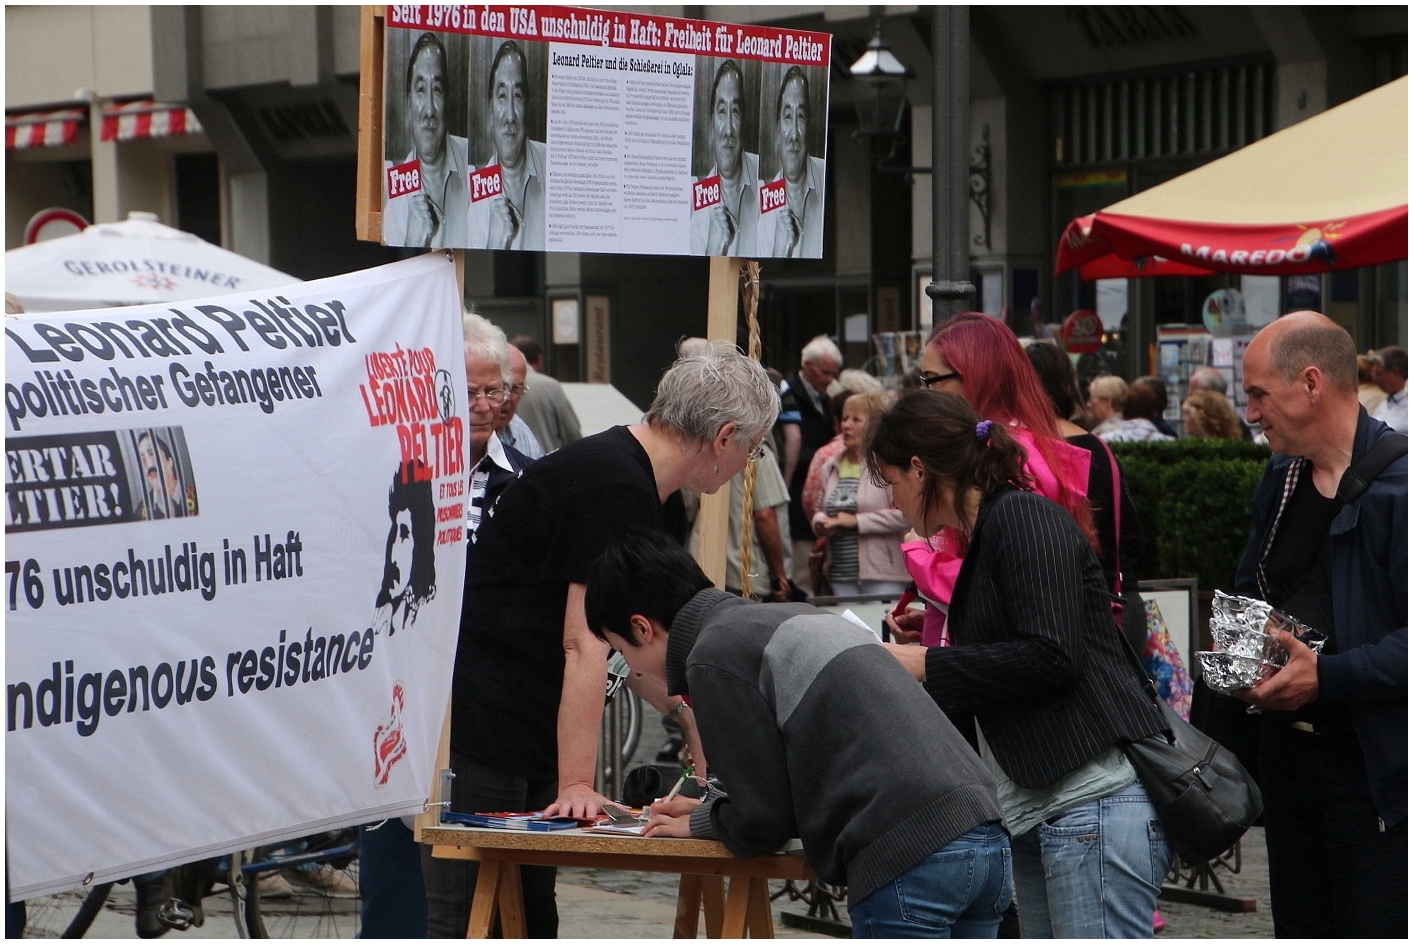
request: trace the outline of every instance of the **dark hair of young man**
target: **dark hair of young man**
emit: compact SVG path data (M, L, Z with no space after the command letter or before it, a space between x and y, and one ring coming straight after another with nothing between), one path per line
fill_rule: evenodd
M599 639L605 639L605 632L612 632L629 643L636 645L629 628L631 615L643 615L669 629L679 610L700 591L714 586L680 543L663 533L642 529L633 529L624 538L607 548L590 569L584 601L585 614L590 629Z

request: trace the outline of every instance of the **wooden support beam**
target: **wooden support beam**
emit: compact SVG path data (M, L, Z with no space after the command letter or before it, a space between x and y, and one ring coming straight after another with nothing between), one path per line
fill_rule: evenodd
M726 560L726 540L728 515L740 511L729 507L730 487L724 486L714 494L702 496L696 524L699 539L698 564L718 588L724 587ZM740 259L725 257L711 257L710 264L707 329L707 338L735 341L737 330Z

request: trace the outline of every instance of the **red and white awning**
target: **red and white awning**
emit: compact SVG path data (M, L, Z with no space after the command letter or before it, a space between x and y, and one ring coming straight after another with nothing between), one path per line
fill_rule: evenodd
M157 103L151 100L140 100L124 104L108 106L102 109L101 141L127 141L142 138L156 138L193 133L201 133L203 129L192 110L186 106Z
M1290 275L1375 265L1408 258L1408 80L1405 76L1214 161L1070 223L1059 240L1055 273L1077 268L1082 279L1228 273Z
M87 108L68 108L58 110L5 115L5 150L28 149L76 144L80 126L87 116Z

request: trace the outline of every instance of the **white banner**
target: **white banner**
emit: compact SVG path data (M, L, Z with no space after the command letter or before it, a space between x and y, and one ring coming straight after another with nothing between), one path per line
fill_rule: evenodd
M827 33L702 21L638 12L529 5L388 5L384 21L384 122L381 233L386 246L792 258L822 258L831 39Z
M464 574L465 384L459 297L452 264L440 252L367 271L262 293L171 304L6 320L6 846L11 898L25 898L201 858L421 809L430 787L438 736L449 694Z

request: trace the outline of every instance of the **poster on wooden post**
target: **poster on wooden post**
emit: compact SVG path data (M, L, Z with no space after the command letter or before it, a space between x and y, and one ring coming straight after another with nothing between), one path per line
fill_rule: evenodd
M390 246L717 256L822 258L830 34L558 6L392 6L386 9L383 34L382 242Z

